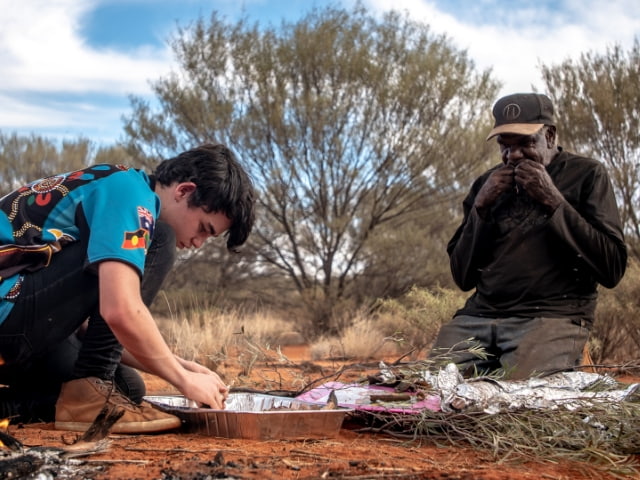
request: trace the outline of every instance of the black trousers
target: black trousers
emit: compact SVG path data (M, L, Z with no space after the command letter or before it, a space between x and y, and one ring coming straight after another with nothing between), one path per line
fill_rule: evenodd
M144 382L135 370L120 364L122 347L99 313L98 275L86 267L86 243L77 242L66 246L53 257L50 266L24 276L21 292L11 313L0 326L0 354L5 362L0 367L0 383L28 396L57 398L61 384L71 379L93 376L115 381L121 391L137 402L145 395ZM146 305L150 305L174 263L176 254L174 232L167 224L157 222L145 261L145 269L141 284L141 296ZM75 333L86 321L87 327L82 339Z
M567 318L554 318L546 317L526 318L522 317L492 318L461 315L454 317L450 322L442 326L430 353L430 358L441 356L457 364L463 376L470 376L502 370L508 379L524 379L534 374L572 368L580 365L584 347L590 334L585 322ZM475 345L482 347L487 357L482 359L468 349Z

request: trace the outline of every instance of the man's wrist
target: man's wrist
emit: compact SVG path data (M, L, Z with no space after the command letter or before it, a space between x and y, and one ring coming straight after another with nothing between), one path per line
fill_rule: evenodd
M559 208L561 204L565 202L565 197L558 193L558 195L556 195L549 199L545 204L550 214L552 214Z

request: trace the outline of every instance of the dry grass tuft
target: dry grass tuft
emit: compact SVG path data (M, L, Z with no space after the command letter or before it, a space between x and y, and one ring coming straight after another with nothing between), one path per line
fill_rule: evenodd
M239 310L221 311L210 309L192 313L189 318L185 317L180 318L174 317L160 319L159 324L169 345L176 354L184 358L198 360L211 367L215 367L232 352L237 355L247 355L248 351L252 350L251 346L259 345L268 348L277 342L278 335L291 329L289 323L268 311L249 313L244 313Z
M310 348L312 360L331 359L357 359L364 360L394 355L398 354L398 347L393 338L386 337L378 325L376 320L362 313L358 313L337 337L323 337L313 343Z

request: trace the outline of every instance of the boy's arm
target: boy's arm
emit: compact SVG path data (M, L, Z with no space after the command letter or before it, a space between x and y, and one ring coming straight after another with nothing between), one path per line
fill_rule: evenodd
M126 263L115 261L104 261L99 264L100 313L124 348L132 358L127 363L137 363L140 369L161 377L176 387L189 399L221 409L228 392L227 387L216 374L203 367L201 371L191 368L185 368L184 361L173 354L164 340L150 312L140 297L140 281L137 271Z

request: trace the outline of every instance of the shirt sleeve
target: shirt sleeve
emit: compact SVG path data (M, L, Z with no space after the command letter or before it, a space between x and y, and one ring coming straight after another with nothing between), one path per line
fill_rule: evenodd
M596 164L589 176L585 178L581 190L581 202L576 208L567 201L560 205L550 219L550 225L558 235L590 269L595 279L602 285L611 289L623 278L627 261L627 251L613 189L604 165Z
M141 275L144 270L145 256L151 240L155 223L159 208L159 200L140 173L134 170L131 170L112 175L98 182L94 189L83 202L82 206L89 229L89 240L87 250L87 258L90 265L105 260L116 260L131 264Z
M450 265L452 276L458 287L465 291L475 288L480 274L480 266L487 262L485 257L489 252L487 245L491 244L495 236L493 224L482 218L474 206L475 195L485 181L481 178L474 182L471 191L463 202L464 219L449 242L447 248L450 259Z

